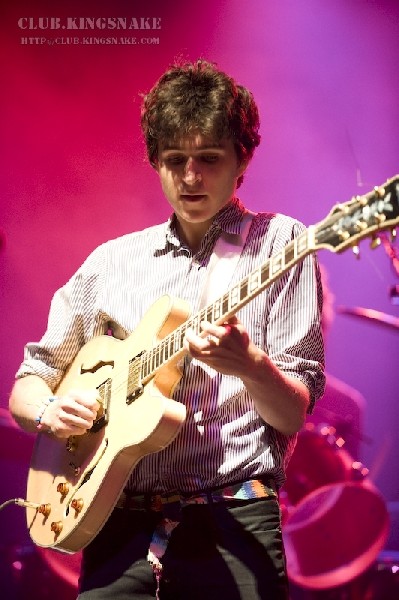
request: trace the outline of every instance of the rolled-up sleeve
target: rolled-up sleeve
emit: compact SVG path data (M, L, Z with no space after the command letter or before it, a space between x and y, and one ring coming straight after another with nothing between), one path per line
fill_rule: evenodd
M300 379L308 387L310 394L310 400L308 412L312 412L315 402L323 393L325 384L324 365L325 361L324 346L321 325L322 304L323 300L320 272L316 255L311 253L285 274L271 286L268 296L267 353L279 369L289 376ZM292 238L296 238L305 229L298 221L292 228Z
M28 375L38 375L54 390L58 385L69 366L80 349L90 338L99 333L96 329L97 324L95 318L99 295L101 291L101 283L105 257L101 245L87 259L66 284L55 293L51 303L46 331L40 341L27 343L24 349L24 359L16 374L16 378L21 378Z

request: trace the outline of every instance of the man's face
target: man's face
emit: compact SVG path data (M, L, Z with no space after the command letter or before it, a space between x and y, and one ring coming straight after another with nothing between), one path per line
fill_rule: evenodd
M162 144L159 149L156 168L159 175L163 191L168 201L174 210L181 225L197 227L202 224L207 228L219 210L231 200L235 193L238 178L245 170L247 164L239 164L232 140L226 139L216 142L199 134L194 134L171 144Z

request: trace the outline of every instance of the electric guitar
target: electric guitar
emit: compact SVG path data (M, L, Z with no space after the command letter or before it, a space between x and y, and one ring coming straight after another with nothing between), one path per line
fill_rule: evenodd
M185 418L185 405L170 399L182 375L178 365L185 353L183 345L187 327L200 333L200 322L206 320L216 324L222 324L294 265L311 253L323 248L338 253L350 247L356 247L359 240L371 236L373 246L378 244L378 231L395 228L399 221L399 174L367 194L335 206L323 221L308 228L282 250L253 271L222 296L192 317L187 302L163 296L152 305L134 332L124 341L103 335L92 339L80 350L55 393L61 396L71 389L96 389L101 400L101 406L91 431L62 441L44 433L37 434L28 476L27 495L27 523L32 540L39 546L56 548L68 552L78 552L95 537L110 515L133 469L144 456L162 449L176 437Z

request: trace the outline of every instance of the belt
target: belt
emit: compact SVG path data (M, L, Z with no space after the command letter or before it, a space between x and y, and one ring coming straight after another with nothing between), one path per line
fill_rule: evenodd
M163 512L164 509L168 510L173 504L182 507L193 504L209 504L232 500L244 500L268 497L269 496L277 496L277 490L275 482L273 478L257 478L214 489L196 492L191 494L175 492L170 494L150 494L132 495L125 491L121 495L117 501L116 508L131 510L150 510L156 512Z
M159 600L159 588L162 571L162 564L161 560L166 550L172 532L179 523L181 516L181 509L189 505L201 505L236 500L236 501L270 497L277 497L277 490L274 478L263 478L253 479L206 491L201 491L190 494L177 493L167 494L152 494L132 495L124 491L117 502L116 508L128 510L148 510L161 513L162 517L153 533L148 552L147 558L153 569L157 583L156 598Z

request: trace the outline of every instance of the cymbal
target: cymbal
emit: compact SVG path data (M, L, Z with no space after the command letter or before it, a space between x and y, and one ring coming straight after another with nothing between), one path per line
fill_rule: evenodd
M0 459L6 459L12 461L21 461L29 463L31 456L35 437L33 434L29 434L20 429L6 409L0 407Z
M357 307L351 307L339 306L335 309L337 313L350 315L361 319L368 320L391 329L399 330L399 319L391 315L382 312L377 310L367 308Z

